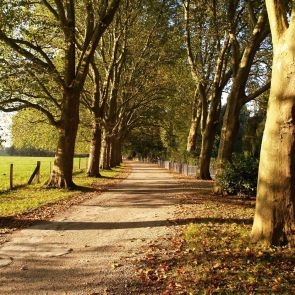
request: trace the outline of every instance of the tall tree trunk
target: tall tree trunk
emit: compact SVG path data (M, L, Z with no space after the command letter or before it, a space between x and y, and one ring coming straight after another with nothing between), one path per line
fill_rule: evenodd
M121 138L118 136L117 136L113 138L111 144L111 161L110 159L111 166L112 168L120 165L121 164L121 160L122 156L121 151L122 146L121 142Z
M218 107L218 110L211 114L209 114L205 130L202 136L202 142L200 156L200 160L199 165L200 163L199 177L202 179L206 179L210 180L211 179L210 170L210 166L212 150L214 145L214 141L216 132L216 128L218 124L219 117L220 111L220 107Z
M233 150L234 143L239 129L239 119L241 108L242 107L239 102L240 97L243 96L244 90L245 89L237 87L236 88L234 84L229 95L225 113L223 117L223 121L221 133L220 143L218 153L218 161L217 159L218 170L222 170L226 162L231 161ZM240 84L238 78L235 82L236 85Z
M193 152L196 150L196 146L197 134L200 123L202 111L202 108L201 101L198 95L197 91L196 90L195 96L195 100L194 100L192 116L191 124L188 137L187 140L187 152Z
M291 246L295 246L295 87L295 49L294 45L295 35L295 10L293 9L289 27L287 21L286 12L282 1L274 1L266 0L270 21L274 52L271 89L268 106L266 123L262 143L260 159L256 205L256 209L252 233L252 239L255 241L264 241L270 244L277 245L287 243Z
M117 162L117 166L121 165L122 161L122 140L120 139L118 143L118 150L116 162Z
M202 179L211 179L210 170L210 166L212 150L213 148L216 130L219 120L221 105L221 100L222 90L226 82L230 78L224 77L224 73L223 69L226 63L226 59L225 56L228 48L229 42L229 37L227 36L224 43L223 48L220 50L218 58L217 58L212 93L210 101L211 101L209 111L206 120L204 129L202 132L202 140L200 156L200 162L199 177Z
M101 147L102 133L100 124L95 120L93 124L92 131L92 136L90 146L88 165L87 176L92 177L101 177L100 170L100 161Z
M111 169L111 161L110 163L111 159L111 139L107 137L106 140L105 154L105 158L104 169L109 170Z
M283 42L281 51L275 55L273 66L273 73L271 91L267 113L267 117L261 150L259 170L257 199L255 217L252 232L252 237L255 241L264 240L272 244L279 244L282 242L288 242L295 245L295 225L294 221L295 213L295 132L295 91L294 87L295 79L295 51L289 47L288 53Z
M200 121L201 117L202 116L199 116L192 118L191 124L188 137L187 140L187 152L193 153L196 149L197 134Z
M106 152L106 132L104 127L102 130L102 135L101 148L100 163L100 167L101 169L105 169L105 165L106 161L105 162Z
M64 94L64 106L60 125L59 130L59 136L57 150L55 155L55 159L53 167L52 172L49 179L45 184L46 187L57 187L61 188L72 189L76 187L72 179L73 163L75 147L75 142L78 128L79 118L79 95L75 91L71 89L67 89Z
M110 167L112 168L116 167L117 163L116 165L117 152L118 152L117 140L114 136L111 141L111 145L110 149L111 147L110 156Z

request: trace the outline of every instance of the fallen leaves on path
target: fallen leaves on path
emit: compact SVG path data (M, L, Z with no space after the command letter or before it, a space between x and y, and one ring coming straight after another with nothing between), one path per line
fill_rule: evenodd
M269 248L252 244L249 239L254 211L255 200L232 197L216 196L211 193L212 182L206 181L200 181L189 178L178 177L178 180L184 191L174 196L180 201L176 213L176 219L180 225L175 224L173 234L154 243L148 244L145 248L145 256L137 265L137 274L149 294L161 294L165 295L182 294L295 294L295 251L284 247ZM184 220L191 220L190 224L185 224Z

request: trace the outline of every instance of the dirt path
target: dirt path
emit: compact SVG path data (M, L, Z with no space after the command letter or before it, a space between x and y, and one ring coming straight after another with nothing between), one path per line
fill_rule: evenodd
M169 193L177 192L180 188L173 177L168 173L154 165L138 163L133 163L131 173L128 178L107 192L72 208L50 222L42 222L27 229L14 233L9 241L0 247L0 294L125 294L136 293L133 288L136 284L136 277L132 261L136 261L141 254L140 249L144 245L167 234L170 223L166 220L172 218L176 203L175 198L169 198Z

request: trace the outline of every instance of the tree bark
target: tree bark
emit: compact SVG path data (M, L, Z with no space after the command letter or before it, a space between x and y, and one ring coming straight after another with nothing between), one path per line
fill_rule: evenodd
M202 132L202 140L200 156L200 162L199 177L202 179L206 179L211 180L210 169L211 156L215 138L216 128L218 124L220 114L222 89L227 82L229 78L228 77L224 77L224 73L223 69L226 63L226 53L228 48L229 42L229 37L227 36L224 43L223 47L220 51L216 63L213 87L210 102L211 100L209 111L206 120L204 129Z
M217 159L218 166L218 170L222 170L227 161L231 161L235 139L237 135L239 128L239 118L240 112L242 107L239 102L240 96L243 95L244 89L239 88L240 82L238 78L234 81L235 85L232 86L230 95L229 95L225 113L223 119L220 142L218 153L218 161Z
M101 146L100 163L100 168L103 169L104 169L105 165L105 161L106 147L106 141L105 128L103 128L102 131L102 137Z
M110 150L111 152L110 145L110 139L107 133L105 126L103 129L102 142L101 154L100 161L101 164L100 167L105 170L109 170L110 168Z
M295 95L294 87L295 79L295 51L287 53L286 48L274 57L273 72L271 92L269 101L266 124L263 138L260 159L256 208L255 217L252 232L253 241L264 240L271 244L277 244L289 242L295 245L295 227L294 220L295 212L294 208L295 198Z
M110 138L106 138L106 143L105 154L105 158L104 169L109 170L111 169L111 165L110 160L111 162L111 142Z
M100 124L95 121L93 124L92 133L92 139L91 139L89 156L88 165L87 176L92 177L101 177L100 170L100 159L101 147L102 133Z
M191 124L187 141L187 152L193 152L196 150L196 146L197 134L201 119L202 109L201 101L198 96L197 91L195 94L195 99L193 107L192 117Z
M67 90L64 94L64 107L60 124L59 131L59 139L52 172L49 179L45 184L46 187L57 187L61 188L72 189L76 187L72 179L73 163L75 147L75 142L78 128L79 118L79 95L76 94L74 90Z
M110 164L111 168L115 167L120 165L121 161L120 160L120 152L121 148L120 139L119 139L115 137L112 139L111 146L111 155Z
M202 137L202 142L200 156L200 161L199 178L208 180L212 179L210 173L210 166L212 150L214 145L214 141L220 113L220 105L217 110L209 114L205 130L204 131Z
M295 30L294 7L292 14L289 28L287 24L286 12L282 1L266 0L270 20L274 52L271 88L266 121L261 150L259 169L257 197L256 202L256 209L253 226L251 235L254 242L263 241L269 244L278 245L287 243L291 246L295 246L295 131L295 49L294 44Z

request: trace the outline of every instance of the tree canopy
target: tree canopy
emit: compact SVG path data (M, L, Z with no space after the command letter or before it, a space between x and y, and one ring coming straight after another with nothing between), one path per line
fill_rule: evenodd
M258 200L253 237L258 240L264 239L279 244L282 240L293 241L290 237L294 223L294 110L293 68L294 62L294 1L272 0L247 1L243 0L168 0L118 0L104 1L100 0L66 1L57 0L15 1L3 1L0 10L0 112L15 112L12 129L14 148L34 148L55 152L55 163L46 187L76 188L72 180L73 168L74 153L89 153L87 176L100 177L100 168L109 169L120 164L123 156L156 159L166 159L197 164L197 178L211 179L211 159L216 158L217 175L221 176L228 163L234 164L235 154L259 159L261 150L258 189ZM269 210L263 207L264 202L278 202ZM215 191L221 193L222 187L216 178ZM265 216L281 216L266 221ZM284 180L278 182L274 175ZM276 156L280 161L272 161Z

